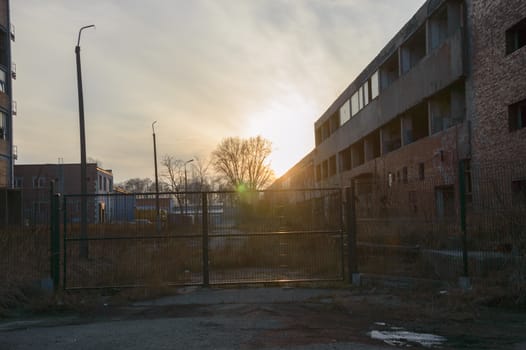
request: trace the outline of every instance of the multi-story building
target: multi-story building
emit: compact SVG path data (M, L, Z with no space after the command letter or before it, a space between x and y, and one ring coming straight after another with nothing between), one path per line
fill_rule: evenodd
M12 116L17 113L12 97L12 78L17 77L11 61L11 41L14 40L14 28L11 24L10 19L10 8L8 0L0 0L0 189L4 189L12 187L12 180L14 160L16 156L14 151L13 142L13 127Z
M70 198L67 209L69 221L75 222L80 220L80 164L36 164L20 165L16 164L14 168L15 180L15 187L22 191L23 215L24 221L30 223L49 223L51 187L53 182L53 192L59 193L63 195L79 195ZM111 214L111 208L112 204L109 193L113 192L113 175L111 170L106 170L98 167L96 163L87 163L88 223L105 222Z
M0 0L0 226L15 224L20 222L20 192L12 189L13 181L13 167L16 156L16 149L13 145L13 122L12 118L16 113L16 105L12 100L13 92L12 81L16 76L16 72L11 61L11 41L15 40L14 28L10 20L10 4L9 0Z
M522 197L526 201L526 95L526 2L521 0L428 0L330 106L315 123L315 149L276 183L283 187L296 187L295 179L313 178L316 187L347 187L354 180L359 205L367 212L379 211L388 214L410 215L416 212L442 217L458 210L459 162L463 164L462 174L466 176L466 191L470 200L481 200L485 195L478 185L493 177L508 184L498 188L503 198ZM423 183L432 187L420 192ZM428 201L424 201L423 192L429 193Z

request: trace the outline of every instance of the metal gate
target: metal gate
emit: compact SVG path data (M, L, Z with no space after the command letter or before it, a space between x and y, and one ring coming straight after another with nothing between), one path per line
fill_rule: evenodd
M78 196L66 195L63 200L63 262L62 281L64 289L185 285L206 285L213 284L344 280L342 198L341 189L307 189L295 190L244 192L225 192L122 194ZM84 223L81 217L83 205L88 210Z

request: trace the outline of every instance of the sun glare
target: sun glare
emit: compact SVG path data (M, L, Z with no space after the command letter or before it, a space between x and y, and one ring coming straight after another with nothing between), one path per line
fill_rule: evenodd
M275 173L276 177L280 177L307 154L313 147L313 121L316 116L314 108L307 103L301 96L295 95L290 96L281 96L268 105L264 106L261 110L251 114L245 137L260 135L272 142L273 152L269 158L271 166Z

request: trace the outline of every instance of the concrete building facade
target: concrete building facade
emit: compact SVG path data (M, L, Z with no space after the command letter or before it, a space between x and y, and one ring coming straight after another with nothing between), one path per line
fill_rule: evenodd
M469 199L482 195L475 185L486 180L491 174L484 170L490 167L506 168L507 184L502 190L513 196L514 191L520 195L526 192L526 154L526 2L518 0L428 0L334 102L315 123L315 149L277 181L275 187L295 188L294 179L313 177L315 187L348 187L354 180L360 205L368 213L382 211L405 215L425 212L438 217L457 210L459 162L463 161ZM429 193L427 202L422 197L424 192ZM495 176L502 180L502 174L493 172Z
M49 217L51 189L52 183L54 192L64 195L80 195L80 164L16 164L14 170L15 188L20 190L22 194L23 219L27 223L49 223ZM111 170L102 169L94 163L87 163L88 222L93 223L106 221L111 212L112 203L109 194L113 192L113 174ZM69 199L68 204L68 216L71 222L76 222L80 220L80 196Z
M8 0L1 0L0 3L0 189L12 188L13 167L16 156L13 144L13 115L16 114L16 108L12 100L13 92L12 79L17 77L11 61L11 42L15 40L14 29L10 21L10 5Z

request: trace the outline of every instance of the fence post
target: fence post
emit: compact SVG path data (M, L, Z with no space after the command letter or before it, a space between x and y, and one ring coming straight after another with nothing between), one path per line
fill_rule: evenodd
M346 215L347 227L348 249L348 258L349 280L352 284L360 284L360 278L358 272L356 240L356 219L355 196L355 184L354 180L351 180L351 186L346 188Z
M466 189L465 172L465 161L460 159L458 169L459 187L460 221L460 225L462 236L463 262L463 275L459 280L460 286L464 289L468 289L470 284L469 280L468 261L467 233L466 224L466 198L465 193Z
M60 195L54 193L54 182L51 182L50 185L50 273L53 284L54 289L56 290L59 284L60 272L59 273L60 261L60 244L59 205L59 201Z
M66 282L67 284L67 223L68 225L67 216L67 196L64 196L63 203L62 201L63 209L63 277L63 282L62 287L65 291L67 287Z
M208 209L207 192L202 192L202 248L203 252L202 256L203 262L202 260L203 270L202 269L203 276L203 286L208 288L209 284L209 266L208 233Z

